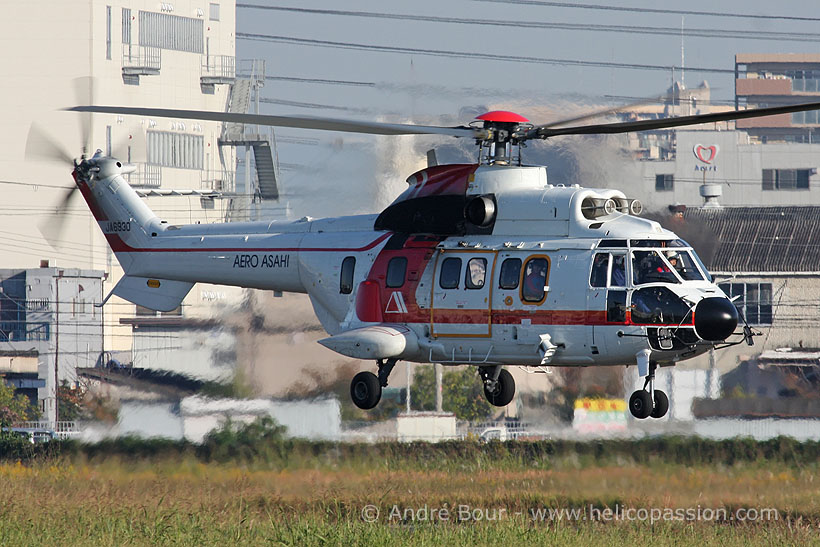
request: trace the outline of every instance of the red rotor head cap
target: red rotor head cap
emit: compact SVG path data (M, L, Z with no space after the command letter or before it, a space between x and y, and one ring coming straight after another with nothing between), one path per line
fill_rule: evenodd
M490 122L511 123L528 123L529 120L514 112L498 110L500 111L494 111L488 112L477 117L476 119Z

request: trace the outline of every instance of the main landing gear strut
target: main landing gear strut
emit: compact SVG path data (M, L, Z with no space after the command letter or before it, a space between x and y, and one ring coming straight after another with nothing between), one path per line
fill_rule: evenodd
M655 374L657 363L649 361L650 350L643 350L637 354L639 373L646 378L643 388L634 392L629 399L629 410L634 417L640 419L644 419L648 417L657 418L661 418L667 413L669 406L669 401L667 395L662 391L654 388Z
M377 362L378 366L378 376L368 371L360 372L354 376L350 388L351 399L356 406L364 410L368 410L373 408L379 403L381 396L383 387L387 387L389 375L397 362L397 359L388 359L385 361L380 358Z

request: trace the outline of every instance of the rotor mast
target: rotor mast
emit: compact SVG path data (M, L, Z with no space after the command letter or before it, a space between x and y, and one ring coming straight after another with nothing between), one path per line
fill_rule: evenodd
M492 111L477 117L477 120L483 121L483 128L485 134L475 140L479 147L479 163L489 165L510 165L514 164L521 165L521 149L524 145L524 141L518 138L522 129L527 130L533 127L526 118L515 113L507 111ZM488 152L484 154L485 147Z

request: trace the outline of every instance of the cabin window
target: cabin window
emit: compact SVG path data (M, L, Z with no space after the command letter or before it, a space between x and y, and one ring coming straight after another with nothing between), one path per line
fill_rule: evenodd
M465 285L467 289L479 289L483 288L485 281L487 262L485 258L473 258L468 261L468 263L465 274Z
M509 290L513 290L518 288L522 262L520 258L509 258L504 260L501 266L499 281L499 288Z
M548 273L549 264L547 258L531 258L526 263L524 267L524 277L522 285L522 301L530 303L539 303L544 301L547 288L546 282Z
M440 273L440 287L443 289L458 289L462 262L460 258L452 257L448 257L442 263Z
M353 283L355 268L355 257L349 256L343 259L340 275L340 294L351 294L353 289Z
M404 285L407 265L407 257L393 257L388 264L386 282L386 286L390 288L397 288Z
M590 278L590 283L591 287L606 287L609 269L609 253L596 253L593 262Z

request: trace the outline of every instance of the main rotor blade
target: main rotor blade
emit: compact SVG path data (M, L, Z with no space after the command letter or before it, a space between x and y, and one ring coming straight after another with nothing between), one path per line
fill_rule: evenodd
M72 83L75 101L78 103L93 104L94 100L96 82L94 78L89 76L72 79ZM91 138L92 124L91 113L80 116L79 125L79 129L80 133L79 138L83 153L88 152Z
M121 114L189 119L272 126L384 135L436 134L457 137L473 138L482 135L482 130L477 130L467 127L447 127L404 124L396 124L316 117L282 116L206 111L135 107L101 106L77 106L66 109L70 111Z
M616 113L623 111L632 109L639 106L656 103L668 97L668 93L660 96L641 99L637 101L619 106L602 109L588 112L588 113L568 118L561 119L537 126L538 129L543 128L551 128L571 123L583 121Z
M638 121L558 128L538 127L526 132L523 139L536 138L544 139L561 135L604 134L614 134L652 130L724 121L762 117L766 116L813 110L820 110L820 102L800 104L735 111L651 120L642 120Z

